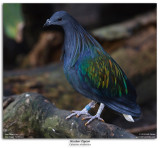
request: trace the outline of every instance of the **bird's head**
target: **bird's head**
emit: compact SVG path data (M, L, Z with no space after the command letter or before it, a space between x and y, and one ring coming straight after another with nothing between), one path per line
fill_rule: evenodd
M55 13L50 17L52 18L48 19L47 18L45 25L44 23L44 27L51 26L52 25L56 25L60 26L64 28L64 26L68 25L69 24L73 21L73 18L65 11L59 11Z

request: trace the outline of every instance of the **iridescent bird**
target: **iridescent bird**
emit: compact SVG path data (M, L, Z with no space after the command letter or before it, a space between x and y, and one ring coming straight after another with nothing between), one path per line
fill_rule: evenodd
M141 113L140 108L136 102L136 96L137 98L136 92L134 88L123 71L120 67L107 52L105 52L101 45L74 19L71 15L64 11L58 11L52 15L50 19L47 20L44 26L52 26L57 25L62 27L64 31L64 46L63 51L62 58L64 62L64 72L67 79L74 89L86 97L92 99L90 100L94 100L87 105L86 105L84 109L80 111L72 111L74 112L65 118L68 119L75 115L77 116L83 115L87 115L82 119L90 119L84 124L86 125L96 118L102 121L104 120L100 116L102 111L105 106L123 115L127 121L134 122L134 117L136 118L140 117ZM100 103L100 106L95 116L91 116L88 112L91 108L94 108L96 103Z

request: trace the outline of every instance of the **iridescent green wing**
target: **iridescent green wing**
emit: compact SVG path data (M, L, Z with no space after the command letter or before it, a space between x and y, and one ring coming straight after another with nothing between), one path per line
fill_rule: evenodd
M88 58L84 60L83 61L79 66L79 70L80 70L81 74L80 76L82 80L84 80L85 83L90 83L93 89L94 88L101 90L104 90L103 93L106 89L106 95L113 97L120 97L128 94L128 81L126 76L124 73L115 61L109 56L104 55L100 55L95 58Z

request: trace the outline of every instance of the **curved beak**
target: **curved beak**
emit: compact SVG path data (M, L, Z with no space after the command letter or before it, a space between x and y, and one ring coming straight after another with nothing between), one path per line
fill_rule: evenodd
M47 19L45 25L44 23L43 27L46 27L51 25L51 23L50 19Z

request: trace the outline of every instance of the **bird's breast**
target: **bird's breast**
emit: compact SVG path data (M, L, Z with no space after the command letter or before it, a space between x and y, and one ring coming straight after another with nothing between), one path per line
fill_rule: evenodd
M72 86L74 89L81 93L80 91L82 90L82 86L80 81L76 67L72 67L64 66L64 73L68 81Z
M68 66L65 66L64 64L64 73L69 83L74 87L76 82L77 82L76 72L75 69Z

